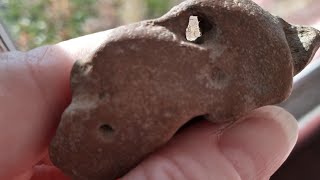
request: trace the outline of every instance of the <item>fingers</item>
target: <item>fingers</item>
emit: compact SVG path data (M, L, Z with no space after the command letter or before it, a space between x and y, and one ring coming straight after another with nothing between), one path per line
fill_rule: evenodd
M46 154L42 160L38 162L35 166L32 167L31 171L28 172L32 172L27 174L28 176L25 175L23 176L19 179L13 179L16 180L71 180L71 178L70 178L63 173L63 172L53 165L49 157L48 153L46 153Z
M19 174L22 174L43 158L46 149L51 139L60 120L60 115L71 100L69 81L71 68L75 60L83 58L94 51L107 37L105 32L95 34L63 42L53 46L42 47L26 52L12 52L0 54L0 130L1 134L0 139L0 179L9 179Z
M11 179L9 178L25 172L26 168L37 161L43 150L50 132L48 129L43 128L44 124L43 119L51 119L51 118L47 102L38 84L32 79L32 72L29 68L26 58L26 53L15 52L15 53L2 54L0 57L0 109L0 130L1 134L0 139L0 179Z
M269 178L273 173L282 163L286 158L292 149L297 139L297 124L294 118L287 112L279 108L269 106L257 110L251 113L239 122L219 133L219 127L207 122L202 122L196 125L186 129L172 139L167 146L152 155L122 179L124 180L147 179L157 180L158 179L188 179L192 180L199 179L205 180L220 179L244 179L248 180L265 179Z
M45 151L59 121L61 113L68 103L70 98L69 81L69 73L72 65L72 61L64 56L64 54L58 50L48 46L36 49L27 53L19 52L13 52L0 55L0 130L1 134L0 139L0 179L9 179L14 175L22 173L40 160Z
M34 173L30 180L70 180L70 178L63 174L60 170L53 166L43 165L39 165L35 167L34 166L33 171Z

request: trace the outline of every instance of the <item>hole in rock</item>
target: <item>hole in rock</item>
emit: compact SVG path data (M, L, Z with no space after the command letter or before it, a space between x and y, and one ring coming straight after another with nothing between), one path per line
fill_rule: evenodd
M114 129L109 125L108 124L104 124L99 127L99 132L100 130L101 134L107 137L113 134L114 133Z
M189 21L188 26L186 30L186 39L191 42L193 42L199 44L203 42L203 35L211 30L213 26L211 25L207 19L200 16L197 16L193 15L189 17Z

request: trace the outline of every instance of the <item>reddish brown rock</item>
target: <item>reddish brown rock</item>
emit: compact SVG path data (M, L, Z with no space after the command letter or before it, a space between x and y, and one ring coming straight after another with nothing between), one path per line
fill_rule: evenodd
M111 31L105 42L90 58L76 61L71 76L71 85L73 92L72 103L66 110L50 147L50 155L54 164L76 180L112 180L122 176L135 166L149 154L167 142L181 126L194 117L204 115L212 122L228 122L255 108L266 105L279 103L288 97L291 91L293 75L302 70L313 56L320 43L320 33L312 28L290 25L278 17L274 17L249 0L188 0L174 8L161 18L120 27ZM201 36L193 42L188 41L185 34L190 15L198 16Z

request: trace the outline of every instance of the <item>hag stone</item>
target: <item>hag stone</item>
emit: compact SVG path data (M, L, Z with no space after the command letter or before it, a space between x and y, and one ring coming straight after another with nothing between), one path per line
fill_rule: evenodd
M162 17L120 27L110 30L103 45L87 58L76 62L71 73L72 102L63 114L55 136L50 145L50 155L52 162L64 172L75 180L113 180L122 176L137 165L148 155L166 143L177 131L182 126L194 117L204 115L208 121L215 123L226 123L231 122L246 113L261 106L280 103L288 97L292 88L293 76L301 71L313 57L320 44L320 33L315 28L291 25L279 17L275 17L249 0L188 0L174 8ZM191 16L197 16L201 36L193 41L186 40L186 31Z

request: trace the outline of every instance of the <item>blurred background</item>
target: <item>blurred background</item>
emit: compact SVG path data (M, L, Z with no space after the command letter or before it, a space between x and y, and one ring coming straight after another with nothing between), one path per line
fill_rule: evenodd
M52 44L64 40L87 34L112 28L122 25L146 19L158 17L163 14L173 6L184 0L27 0L0 0L0 19L2 20L15 43L18 50L28 50L41 45L48 44ZM312 24L320 14L319 6L320 8L320 0L256 0L256 2L274 14L283 17L291 22L308 24Z

